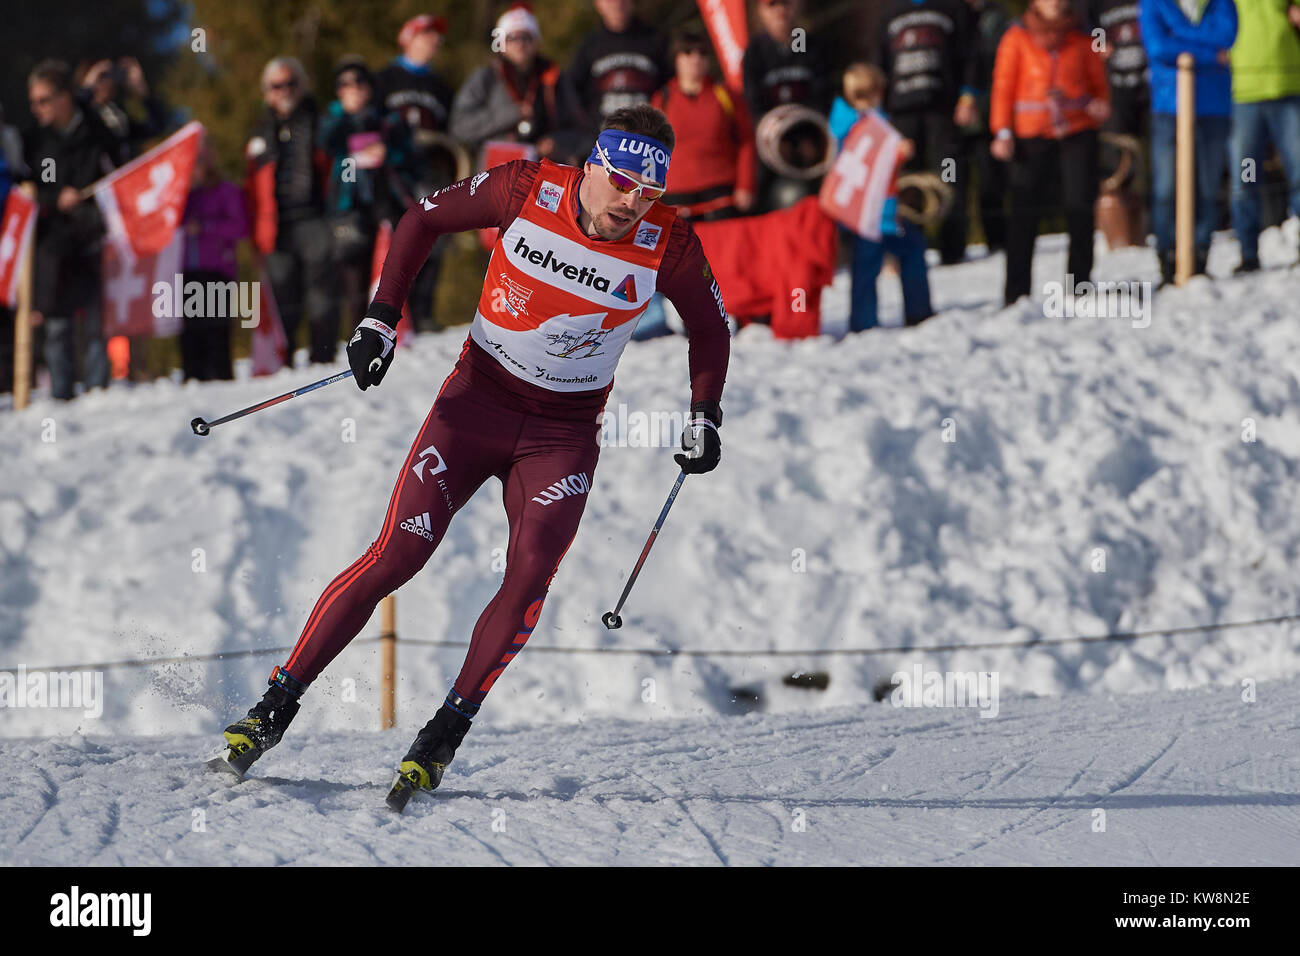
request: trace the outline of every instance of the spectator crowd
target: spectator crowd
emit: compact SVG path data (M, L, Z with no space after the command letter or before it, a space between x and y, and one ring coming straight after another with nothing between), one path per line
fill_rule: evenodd
M1033 0L1018 14L1002 0L859 0L878 10L878 30L860 44L864 57L836 74L806 28L808 0L750 0L752 20L739 91L725 85L707 32L688 28L666 36L637 15L635 0L592 0L600 22L564 64L547 57L539 17L524 3L505 9L485 43L482 63L457 85L438 66L448 20L424 13L400 27L392 61L378 65L350 56L335 64L328 103L317 99L303 64L291 55L272 58L259 75L263 110L247 141L243 183L224 181L207 144L200 149L182 225L185 281L224 282L235 279L237 246L246 241L258 274L270 283L288 342L305 345L312 362L329 362L368 302L375 235L423 197L481 167L489 144L508 143L528 157L580 165L604 116L624 106L648 102L667 114L677 139L666 201L692 222L709 223L778 211L819 190L821 154L838 148L868 116L887 121L898 133L898 182L884 207L878 241L840 230L852 281L850 329L858 332L878 326L876 286L888 257L896 260L908 326L932 315L927 248L941 268L964 262L973 233L1006 259L1004 303L1033 294L1033 245L1041 227L1062 224L1069 237L1068 273L1079 283L1091 279L1100 200L1108 195L1124 207L1132 244L1153 243L1163 283L1174 276L1176 69L1180 53L1195 59L1195 272L1205 274L1212 233L1230 224L1242 251L1236 273L1258 271L1260 230L1300 211L1300 0ZM27 76L29 123L12 104L0 104L0 207L13 183L33 182L38 205L31 303L37 355L57 399L108 383L110 371L100 319L102 217L87 188L179 124L133 58L71 65L43 60ZM231 379L232 319L187 315L179 340L185 378ZM434 312L446 246L445 237L434 246L407 303L417 331L459 321ZM942 210L921 216L904 184L909 176L928 176L944 185ZM0 307L0 387L10 386L13 315ZM1273 202L1260 187L1270 177L1285 183L1283 204ZM823 145L806 136L810 115L822 127Z

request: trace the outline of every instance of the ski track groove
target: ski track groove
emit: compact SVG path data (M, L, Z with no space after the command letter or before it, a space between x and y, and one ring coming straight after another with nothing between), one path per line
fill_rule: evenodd
M953 855L933 862L939 864L947 864L1026 829L1033 819L1051 809L1065 796L1076 796L1068 793L1084 776L1097 760L1098 752L1094 751L1085 765L1078 770L1067 784L1045 802L1032 809L1024 817L1002 826L998 833L988 838L981 838L972 845L959 851Z
M1130 776L1111 788L1108 795L1113 795L1133 785L1173 747L1180 737L1179 733L1175 732L1165 746L1152 758L1144 762Z
M701 826L683 800L671 794L657 782L644 776L631 767L628 772L660 792L666 800L670 801L682 812L686 819L702 836L722 866L729 866L728 861L720 846L711 834Z
M114 798L109 803L106 810L107 821L101 831L101 851L107 851L112 849L112 840L119 830L120 824L120 802L118 798Z
M847 770L841 775L823 783L823 786L837 784L847 780L854 783L862 783L868 775L879 768L898 752L898 747L890 745L885 747L881 754L870 762L868 766L858 772Z
M1015 776L1031 765L1034 761L1026 759L1017 763L1013 768L1007 771L995 782L989 782L990 789L997 789L1003 785Z
M47 771L38 766L35 770L43 780L46 786L40 790L40 795L45 805L41 813L16 842L14 846L15 852L46 818L50 812L58 802L59 787Z
M513 866L514 864L492 844L473 833L469 828L453 820L449 821L452 827L479 843L487 849L505 866Z
M730 865L728 859L721 846L712 834L701 825L685 801L676 797L672 797L673 802L683 811L687 819L700 833L708 843L712 851L724 867Z

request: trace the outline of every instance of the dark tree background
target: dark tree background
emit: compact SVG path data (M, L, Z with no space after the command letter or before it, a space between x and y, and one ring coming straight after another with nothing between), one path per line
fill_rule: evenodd
M151 83L158 87L167 69L174 63L186 6L182 0L27 0L5 4L0 16L0 102L5 109L6 123L24 128L31 122L26 93L26 76L39 61L52 57L65 60L75 68L80 62L127 55L136 56Z

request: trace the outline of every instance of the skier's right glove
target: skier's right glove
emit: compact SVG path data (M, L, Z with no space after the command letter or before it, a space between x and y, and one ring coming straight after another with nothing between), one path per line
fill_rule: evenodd
M394 327L371 315L367 315L358 326L347 346L347 356L358 387L363 391L372 385L380 384L393 358L396 336Z
M721 410L717 402L709 401L693 402L691 418L685 426L681 439L681 445L686 454L675 454L674 460L686 474L702 474L713 470L719 463L721 450L718 426L721 422Z

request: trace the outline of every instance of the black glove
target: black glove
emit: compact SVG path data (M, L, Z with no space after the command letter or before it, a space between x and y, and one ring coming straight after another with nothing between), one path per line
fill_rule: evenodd
M363 391L372 385L380 384L393 358L396 335L394 328L377 318L368 315L358 326L346 348L349 363L353 371L356 383Z
M692 414L684 429L681 440L682 447L688 454L675 454L674 459L686 474L702 474L713 470L719 465L721 449L718 427L721 423L722 414L718 403L710 401L694 402L691 409Z

